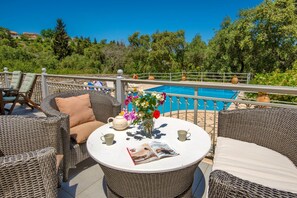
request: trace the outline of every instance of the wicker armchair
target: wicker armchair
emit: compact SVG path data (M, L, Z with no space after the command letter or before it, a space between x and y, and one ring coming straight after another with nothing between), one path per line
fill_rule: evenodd
M251 142L278 152L287 157L297 166L297 109L292 109L272 108L270 109L251 109L245 110L223 111L219 112L218 132L218 136L230 138L247 142ZM224 171L216 170L210 174L209 183L209 198L218 197L222 198L231 197L297 197L297 194L292 193L270 188L262 185L239 178Z
M22 116L0 116L0 198L23 197L30 198L37 197L52 198L57 196L57 185L58 179L56 171L56 151L59 127L60 122L58 118L30 118Z
M70 168L75 168L76 164L88 158L89 156L88 151L87 153L86 143L80 144L75 143L77 142L72 141L70 137L69 116L66 114L59 112L55 100L56 97L64 98L86 94L90 94L90 98L92 107L96 120L106 123L108 118L118 115L121 110L121 106L119 102L114 98L101 92L96 91L84 90L77 90L73 91L64 92L53 94L47 97L43 100L41 104L41 108L47 116L57 116L62 118L61 130L64 159L63 162L63 181L68 181L68 173Z

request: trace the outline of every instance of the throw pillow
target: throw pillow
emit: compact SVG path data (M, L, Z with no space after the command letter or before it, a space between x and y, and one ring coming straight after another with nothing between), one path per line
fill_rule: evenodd
M56 103L59 110L61 112L69 115L70 123L70 128L90 121L94 121L95 120L95 116L91 107L90 97L88 93L83 95L65 98L55 98Z
M105 123L98 121L93 121L85 123L84 123L74 127L70 128L70 135L74 140L75 138L76 143L82 143L86 142L86 141L91 133L101 126L105 124Z

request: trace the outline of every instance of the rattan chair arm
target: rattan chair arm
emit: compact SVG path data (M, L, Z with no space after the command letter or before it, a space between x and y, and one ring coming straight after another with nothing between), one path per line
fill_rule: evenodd
M209 179L209 185L208 196L212 198L212 197L229 198L236 198L243 197L241 198L250 197L272 197L279 198L277 197L285 198L289 198L297 197L297 194L267 187L262 185L245 180L241 179L230 174L224 171L218 170L214 170L216 171L211 172Z
M63 118L68 116L68 115L61 112L55 109L51 106L51 102L55 99L54 98L50 96L44 99L43 100L40 106L43 112L49 117L55 116Z
M247 142L251 142L276 151L286 156L291 159L297 167L297 110L295 109L272 108L266 109L248 109L242 110L222 111L219 113L218 128L218 136L231 138Z
M0 124L1 122L0 131L0 150L6 155L12 155L39 149L47 147L53 147L58 150L59 145L60 119L56 117L50 118L39 117L17 116L10 116L0 116Z
M43 197L49 197L47 198L57 197L57 177L55 168L56 166L55 149L51 147L49 147L42 149L38 150L10 156L0 157L0 197L36 197L36 195Z
M64 156L65 157L69 155L65 155L70 152L70 136L69 119L69 115L66 114L61 112L54 108L52 106L55 99L56 95L50 95L43 100L40 106L45 115L49 117L58 117L61 119L60 132L60 142L62 146L58 149L58 153L59 153L63 152ZM62 144L61 142L62 140Z

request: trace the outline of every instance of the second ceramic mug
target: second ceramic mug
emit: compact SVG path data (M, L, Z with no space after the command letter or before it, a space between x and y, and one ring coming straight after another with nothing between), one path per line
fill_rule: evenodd
M106 134L100 137L100 138L104 143L105 141L106 146L107 144L108 146L113 144L114 136L115 135L111 133L107 133L109 134Z
M191 133L185 130L178 130L178 138L180 141L184 141L191 136Z

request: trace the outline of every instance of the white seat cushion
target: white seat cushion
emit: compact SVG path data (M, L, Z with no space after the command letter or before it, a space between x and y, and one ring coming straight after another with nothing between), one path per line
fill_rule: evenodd
M277 152L267 148L258 145L253 143L250 143L228 138L218 137L217 141L217 145L214 158L213 170L222 170L242 179L250 181L259 184L272 188L289 192L297 193L297 169L293 162L283 155Z

